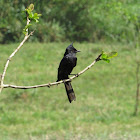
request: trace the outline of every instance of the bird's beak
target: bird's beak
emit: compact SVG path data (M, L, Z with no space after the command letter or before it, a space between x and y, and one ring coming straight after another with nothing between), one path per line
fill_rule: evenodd
M79 50L75 51L78 52L82 52Z

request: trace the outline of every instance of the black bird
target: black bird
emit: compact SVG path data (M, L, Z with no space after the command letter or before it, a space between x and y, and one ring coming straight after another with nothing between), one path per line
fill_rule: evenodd
M73 43L71 44L67 47L63 57L59 65L58 71L58 75L57 79L58 77L57 81L64 80L70 78L67 76L69 76L73 69L76 65L77 64L77 60L76 53L81 51L76 50L73 46ZM68 82L64 82L65 87L70 104L73 100L76 100L76 97L70 81Z

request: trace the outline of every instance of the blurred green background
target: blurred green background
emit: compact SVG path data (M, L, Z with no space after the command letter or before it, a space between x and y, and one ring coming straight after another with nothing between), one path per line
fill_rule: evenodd
M40 23L35 27L36 31L33 36L31 41L49 42L58 41L79 41L77 42L88 41L92 42L99 41L112 41L130 42L134 40L134 34L137 34L139 29L140 15L140 0L87 0L89 1L81 0L22 0L0 0L0 10L1 8L0 17L0 43L17 42L23 38L22 34L22 30L26 24L25 21L23 23L23 15L22 11L29 6L30 3L33 3L35 6L35 11L42 14L42 17L40 19Z
M13 89L8 88L3 90L0 96L0 140L140 140L140 110L137 116L133 116L135 104L136 88L136 69L139 59L140 50L139 47L140 36L139 32L140 26L140 0L87 0L36 0L0 0L0 73L3 72L4 65L8 57L16 48L25 35L22 32L26 23L23 19L23 11L30 3L34 3L36 12L42 14L38 24L32 26L31 30L36 28L34 34L13 58L9 65L4 82L5 84L26 85L31 85L42 84L56 81L57 77L57 69L67 46L73 41L75 48L82 51L77 56L78 60L77 64L72 73L77 73L82 70L92 62L103 50L107 52L114 51L118 51L118 56L112 59L110 63L99 61L90 69L85 73L72 81L72 84L78 100L69 104L63 84L49 88L45 87L41 88L25 90Z

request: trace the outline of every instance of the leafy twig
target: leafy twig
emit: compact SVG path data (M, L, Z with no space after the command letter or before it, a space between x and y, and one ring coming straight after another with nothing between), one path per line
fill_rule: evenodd
M34 5L33 4L29 4L31 5L24 11L28 12L26 13L27 17L27 23L24 29L23 28L25 36L23 40L20 44L15 50L9 57L7 60L6 64L5 64L3 72L1 76L0 85L0 94L1 92L4 87L4 80L8 66L9 66L9 63L12 58L19 50L23 45L28 38L32 35L34 31L30 32L30 34L28 34L28 31L29 27L31 24L30 25L31 20L35 20L37 23L40 15L40 14L35 13L34 15L32 12L34 8ZM34 16L31 16L32 15Z

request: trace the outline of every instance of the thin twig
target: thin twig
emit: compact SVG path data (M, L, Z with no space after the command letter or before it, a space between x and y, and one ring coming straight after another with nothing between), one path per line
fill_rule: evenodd
M137 67L136 74L137 84L136 97L136 102L135 106L134 115L137 115L138 111L139 101L139 95L140 97L139 92L140 83L139 80L139 73L140 63L137 63Z
M4 84L3 84L6 73L9 63L12 58L19 50L23 45L28 38L32 35L34 31L32 31L29 35L28 33L28 29L26 30L27 32L23 40L20 44L15 50L9 57L7 60L6 64L5 64L3 72L1 76L0 87L0 94L2 90L4 88ZM27 16L27 26L30 22L30 21Z
M91 64L84 69L74 76L70 77L71 78L62 81L50 83L40 85L28 86L19 86L7 84L8 85L3 85L3 88L8 88L23 89L28 89L35 88L44 87L48 87L56 85L69 81L71 81L76 78L83 74L85 72L93 66L97 61L102 60L100 58L102 54L100 54Z

